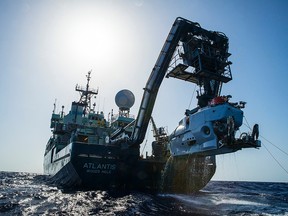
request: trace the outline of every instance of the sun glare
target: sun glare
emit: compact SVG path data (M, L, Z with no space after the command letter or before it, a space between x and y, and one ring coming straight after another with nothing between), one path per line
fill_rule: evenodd
M104 13L100 14L99 13L95 14L88 13L83 11L81 14L72 13L62 17L59 21L57 29L55 33L56 34L57 48L62 54L69 58L79 61L79 60L88 62L96 60L104 64L109 62L111 58L116 59L121 58L121 50L127 49L127 45L131 39L130 37L129 30L125 25L124 20L114 18L117 16L111 16L111 14Z

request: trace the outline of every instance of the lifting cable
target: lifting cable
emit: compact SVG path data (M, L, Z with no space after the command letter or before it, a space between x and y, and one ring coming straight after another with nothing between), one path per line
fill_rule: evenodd
M264 147L266 150L275 161L288 175L288 172L284 167L276 158L269 150L264 143L261 143ZM275 147L283 153L287 155L288 156L287 152L285 152L285 151L281 149L270 141L265 138L261 135L259 136L269 143ZM251 130L252 130L245 116L244 117L246 124L243 124L247 127Z

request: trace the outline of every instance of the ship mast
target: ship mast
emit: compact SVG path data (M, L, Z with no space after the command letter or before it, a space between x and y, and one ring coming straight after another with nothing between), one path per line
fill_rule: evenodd
M90 70L86 76L87 78L87 82L86 87L79 86L78 83L74 89L80 93L80 98L77 104L84 107L83 112L84 117L90 110L91 108L91 99L93 95L95 95L95 99L98 93L98 89L91 89L89 86L90 81L91 77L91 75L90 77L91 72Z

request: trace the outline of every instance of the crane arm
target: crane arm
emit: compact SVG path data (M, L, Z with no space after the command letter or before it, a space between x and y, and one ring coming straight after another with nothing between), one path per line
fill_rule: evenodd
M142 100L136 120L134 128L130 140L130 145L138 145L142 143L145 137L146 132L153 109L159 88L165 75L176 48L181 38L183 38L189 31L193 34L196 32L203 32L210 33L209 31L202 29L198 23L192 22L183 18L177 17L172 27L164 44L157 60L144 89Z

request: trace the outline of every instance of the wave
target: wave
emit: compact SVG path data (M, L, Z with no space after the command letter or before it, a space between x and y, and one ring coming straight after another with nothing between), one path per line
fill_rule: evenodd
M188 195L176 194L148 194L130 191L117 191L83 190L63 190L48 183L49 178L44 175L24 173L0 172L0 214L3 215L158 215L194 215L198 216L213 215L284 215L288 216L288 183L232 182L211 181L204 189L197 193Z

